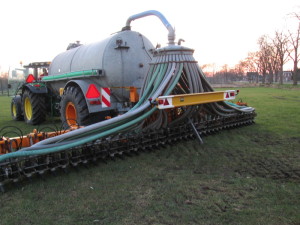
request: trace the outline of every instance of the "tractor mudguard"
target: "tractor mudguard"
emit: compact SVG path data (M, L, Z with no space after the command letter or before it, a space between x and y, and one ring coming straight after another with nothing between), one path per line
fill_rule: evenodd
M43 83L27 83L22 87L23 91L23 92L27 89L31 90L29 91L36 94L44 94L48 93L48 90L45 84Z

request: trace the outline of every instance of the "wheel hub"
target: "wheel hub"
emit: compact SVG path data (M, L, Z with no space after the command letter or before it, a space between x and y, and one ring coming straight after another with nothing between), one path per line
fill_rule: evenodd
M29 98L27 97L26 97L24 106L26 118L29 120L31 120L32 116L32 106Z
M69 126L71 127L77 124L77 112L75 106L72 102L68 102L66 106L65 113L66 117L66 121Z

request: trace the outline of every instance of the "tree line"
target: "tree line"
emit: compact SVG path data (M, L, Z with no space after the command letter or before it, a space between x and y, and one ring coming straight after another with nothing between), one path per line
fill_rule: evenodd
M257 42L258 46L258 51L254 52L249 52L247 57L239 62L234 68L228 68L228 65L224 65L219 71L215 72L215 64L207 64L202 66L202 70L209 67L212 72L213 77L211 78L212 82L219 82L224 83L246 79L250 82L256 82L269 83L278 82L279 84L283 84L284 74L283 66L288 62L292 62L293 68L291 74L293 85L297 85L297 72L299 73L298 65L300 57L299 53L300 31L300 13L293 13L289 15L297 20L297 24L296 31L287 30L286 32L282 31L276 31L273 37L266 35L259 37Z

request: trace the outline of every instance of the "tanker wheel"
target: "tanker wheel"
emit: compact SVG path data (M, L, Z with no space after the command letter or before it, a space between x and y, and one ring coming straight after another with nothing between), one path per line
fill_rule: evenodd
M14 97L11 102L11 115L13 120L18 121L23 120L24 118L22 112L22 106L21 97L22 96L18 95Z
M28 90L25 90L23 94L22 102L24 119L27 124L35 125L44 122L46 118L46 113L45 96L38 94L33 93Z
M85 98L80 88L72 86L66 88L62 97L60 104L60 108L61 120L63 124L63 127L67 129L71 127L83 126L89 124L89 113Z

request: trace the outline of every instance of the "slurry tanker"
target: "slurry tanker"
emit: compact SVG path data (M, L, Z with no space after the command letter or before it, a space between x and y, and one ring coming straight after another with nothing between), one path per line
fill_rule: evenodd
M4 191L4 185L59 169L64 169L100 160L129 154L144 150L156 148L191 138L196 138L202 143L202 136L224 129L252 124L256 115L254 107L240 106L230 102L238 94L238 90L214 91L193 56L194 50L181 45L181 41L175 42L175 31L169 22L160 12L152 10L140 13L129 17L124 27L117 33L102 41L86 45L76 43L68 46L68 50L56 56L51 62L33 63L27 66L35 69L35 73L28 75L25 83L19 88L18 93L12 100L11 109L13 119L18 120L24 119L26 123L35 125L44 122L47 113L60 116L64 129L51 132L45 132L35 129L32 133L11 138L3 135L0 140L0 188ZM150 41L142 34L131 30L131 21L151 15L158 17L168 32L168 45L163 47L154 47ZM36 72L37 68L45 68L45 73L39 78ZM0 133L4 132L5 128L1 128ZM14 133L19 132L16 127Z

